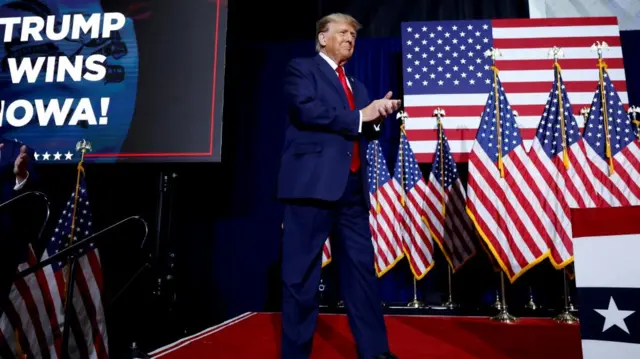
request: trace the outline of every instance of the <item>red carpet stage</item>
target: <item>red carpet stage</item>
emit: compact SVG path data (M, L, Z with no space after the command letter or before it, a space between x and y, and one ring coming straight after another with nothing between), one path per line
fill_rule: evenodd
M386 316L391 348L401 359L536 359L545 358L580 359L581 353L579 326L557 324L549 319L522 318L518 324L496 323L482 317ZM246 313L236 318L156 350L149 355L155 358L172 359L197 358L244 358L279 359L280 317L279 313ZM318 321L312 358L356 359L355 348L345 315L321 314Z

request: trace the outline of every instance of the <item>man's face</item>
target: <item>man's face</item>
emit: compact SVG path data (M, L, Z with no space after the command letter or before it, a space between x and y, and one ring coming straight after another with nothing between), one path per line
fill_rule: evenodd
M340 65L348 60L352 56L354 49L356 37L356 31L353 26L348 23L338 22L328 24L328 31L320 34L320 43L324 45L326 53L336 61Z

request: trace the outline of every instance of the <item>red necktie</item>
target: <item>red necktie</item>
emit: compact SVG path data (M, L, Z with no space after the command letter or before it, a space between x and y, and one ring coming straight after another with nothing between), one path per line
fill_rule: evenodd
M347 82L343 67L339 66L336 69L340 81L343 87L351 110L355 110L355 103L354 99L353 94L347 83ZM354 145L350 170L355 173L360 167L359 146L358 140L354 141Z

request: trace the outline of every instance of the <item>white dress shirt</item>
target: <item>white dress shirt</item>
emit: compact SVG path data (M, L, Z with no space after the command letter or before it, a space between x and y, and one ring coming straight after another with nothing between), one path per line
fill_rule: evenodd
M336 70L338 66L336 63L325 54L321 52L319 52L320 56L328 62L334 71L336 75L337 76L339 75L338 74ZM363 125L362 116L362 112L361 110L359 111L360 119L358 132L361 133L362 131L362 123ZM379 125L374 124L374 127L376 131L380 131L380 125L378 124ZM346 80L347 84L352 91L352 86L348 78Z
M29 177L29 172L27 172L27 174L24 180L20 181L16 178L16 185L14 186L14 190L17 191L22 189L27 181L27 180Z

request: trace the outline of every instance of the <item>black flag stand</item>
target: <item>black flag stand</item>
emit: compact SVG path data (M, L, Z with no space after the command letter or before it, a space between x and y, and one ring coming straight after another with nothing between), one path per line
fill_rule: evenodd
M20 236L9 243L4 243L0 237L0 268L2 269L0 273L0 306L0 313L4 312L4 306L9 300L9 294L13 281L13 277L15 270L18 266L21 259L27 255L29 248L29 243L38 247L41 245L41 238L50 216L50 203L46 195L40 192L34 191L23 193L8 200L0 204L0 212L8 211L10 208L15 210L14 206L24 202L26 198L34 197L42 202L45 210L45 214L43 222L36 237L31 241L25 239L29 238ZM31 213L36 212L32 209L28 211ZM23 237L25 240L19 240Z
M47 223L49 219L50 213L50 203L47 197L44 193L36 191L29 191L21 194L15 197L0 204L0 211L5 210L11 207L11 206L20 202L24 199L31 196L39 197L45 204L46 212L45 218L41 227L38 233L37 240L41 238Z
M137 216L131 216L104 229L64 249L52 256L18 273L15 279L23 278L30 274L32 274L55 262L67 262L71 263L69 273L72 274L75 269L77 259L85 255L90 247L97 247L95 244L104 238L104 234L130 221L138 221L142 223L144 227L144 236L142 242L143 244L148 234L148 227L146 221ZM61 359L69 359L68 343L69 337L69 320L73 306L72 300L74 292L75 280L75 276L70 274L67 284L67 303L65 311L63 335L61 349Z

